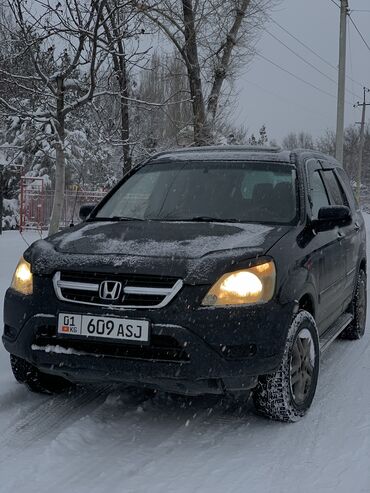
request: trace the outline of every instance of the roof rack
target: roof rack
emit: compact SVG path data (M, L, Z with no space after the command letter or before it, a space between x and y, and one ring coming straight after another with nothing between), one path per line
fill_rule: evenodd
M210 146L192 147L173 149L162 151L154 155L153 158L156 158L165 155L173 153L211 152L213 151L224 152L234 151L241 152L268 152L277 153L281 152L281 148L277 146L256 146L234 145L221 145L217 146Z

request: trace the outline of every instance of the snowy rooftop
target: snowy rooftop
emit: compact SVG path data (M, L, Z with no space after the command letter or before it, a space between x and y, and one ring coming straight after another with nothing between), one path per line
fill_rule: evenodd
M205 147L199 147L178 149L165 151L154 156L150 162L156 162L168 160L181 160L213 161L217 160L238 161L268 161L291 164L291 152L282 150L278 147L239 146L209 146Z
M334 158L317 151L306 149L283 150L279 147L255 146L248 146L236 145L234 146L210 146L187 148L174 149L161 152L153 156L148 162L155 163L167 161L240 161L265 162L272 162L291 165L297 165L298 159L313 158L326 161L331 165L342 166Z

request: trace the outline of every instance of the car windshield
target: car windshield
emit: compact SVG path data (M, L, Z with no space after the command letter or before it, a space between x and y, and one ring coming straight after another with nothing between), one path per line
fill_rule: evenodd
M287 224L293 222L297 216L296 193L296 173L294 168L288 164L269 163L220 162L180 162L176 163L147 164L127 179L103 205L92 219L132 220L249 222Z

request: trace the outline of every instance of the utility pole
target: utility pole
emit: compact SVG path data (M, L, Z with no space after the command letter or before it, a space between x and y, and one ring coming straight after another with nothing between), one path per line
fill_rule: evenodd
M348 0L341 0L340 27L339 50L338 86L337 117L336 140L336 159L343 165L344 132L345 95L346 60L346 49L347 27L347 17L349 9L348 6Z
M354 107L358 107L362 106L362 116L360 126L361 124L360 131L360 138L359 157L357 170L356 191L356 196L359 203L360 201L360 193L361 189L362 173L363 153L365 141L365 131L366 111L366 107L370 105L370 103L366 103L366 94L370 92L370 89L363 87L363 103L358 102Z

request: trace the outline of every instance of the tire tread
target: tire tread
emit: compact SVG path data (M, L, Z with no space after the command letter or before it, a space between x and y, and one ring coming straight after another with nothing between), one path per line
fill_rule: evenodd
M286 345L282 362L276 373L260 377L257 387L253 390L253 400L257 413L270 419L285 422L295 422L302 418L306 413L308 409L299 409L293 405L289 386L290 386L288 375L290 375L290 350L299 328L303 322L308 322L314 329L316 341L316 351L318 351L318 337L316 325L314 319L307 311L301 310L294 318L288 332ZM314 382L315 387L317 382Z

